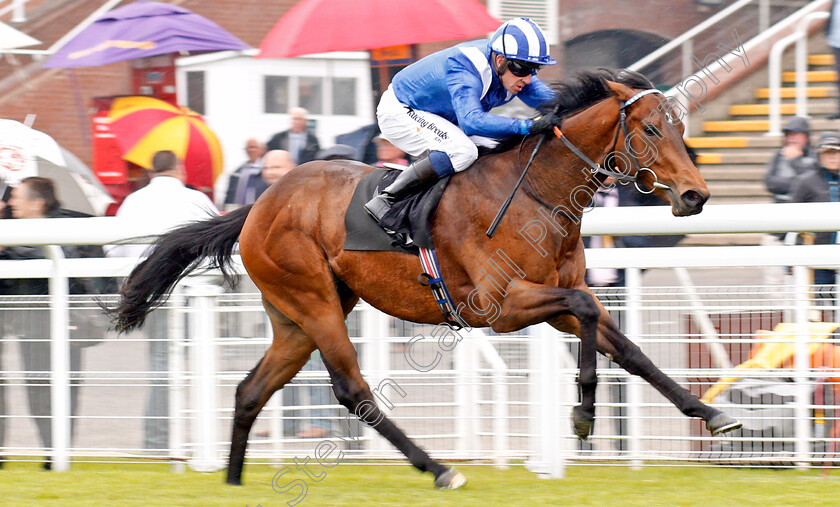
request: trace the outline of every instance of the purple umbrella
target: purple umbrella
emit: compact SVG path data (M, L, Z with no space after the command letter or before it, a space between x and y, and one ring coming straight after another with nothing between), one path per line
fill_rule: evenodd
M44 63L43 67L54 68L68 68L105 65L116 62L182 51L248 50L248 45L213 22L184 8L156 2L138 1L105 14L71 40Z

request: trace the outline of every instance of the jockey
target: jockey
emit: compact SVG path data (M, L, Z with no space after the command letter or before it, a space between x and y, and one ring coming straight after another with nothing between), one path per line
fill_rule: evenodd
M516 135L524 135L544 129L552 120L548 115L535 121L505 117L488 112L518 96L526 104L535 108L553 99L555 92L535 76L542 66L556 64L549 54L549 47L541 28L528 18L517 18L502 24L490 38L460 44L425 57L397 73L388 89L384 92L377 108L377 118L383 136L401 150L413 156L423 155L402 172L395 181L365 205L367 211L379 223L394 203L430 187L440 179L468 168L478 157L477 145L494 146L494 140Z

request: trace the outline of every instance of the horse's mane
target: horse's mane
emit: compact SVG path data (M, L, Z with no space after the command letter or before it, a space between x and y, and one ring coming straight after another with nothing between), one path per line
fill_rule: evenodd
M607 85L606 81L616 82L635 89L648 89L653 88L652 83L642 74L626 69L613 70L602 68L602 69L582 71L569 78L549 84L555 93L556 98L540 107L540 115L554 111L559 121L614 95ZM521 143L523 136L512 136L504 140L494 148L479 148L480 155L504 152Z

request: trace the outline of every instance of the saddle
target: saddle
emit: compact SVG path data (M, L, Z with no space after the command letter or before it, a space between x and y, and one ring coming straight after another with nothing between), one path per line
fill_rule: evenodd
M434 249L431 228L431 220L450 178L443 178L430 188L396 203L384 217L381 226L364 210L364 204L395 180L400 170L390 169L377 169L366 176L358 183L345 215L346 236L344 246L344 250L367 251L394 251L419 255L419 248ZM386 232L383 227L393 233Z

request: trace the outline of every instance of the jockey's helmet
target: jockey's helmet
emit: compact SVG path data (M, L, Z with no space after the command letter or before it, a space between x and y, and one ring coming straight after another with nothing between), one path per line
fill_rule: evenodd
M510 20L501 25L491 37L489 42L491 51L502 55L511 60L517 60L539 65L552 65L557 62L549 55L549 45L543 32L538 25L528 18L523 17Z

